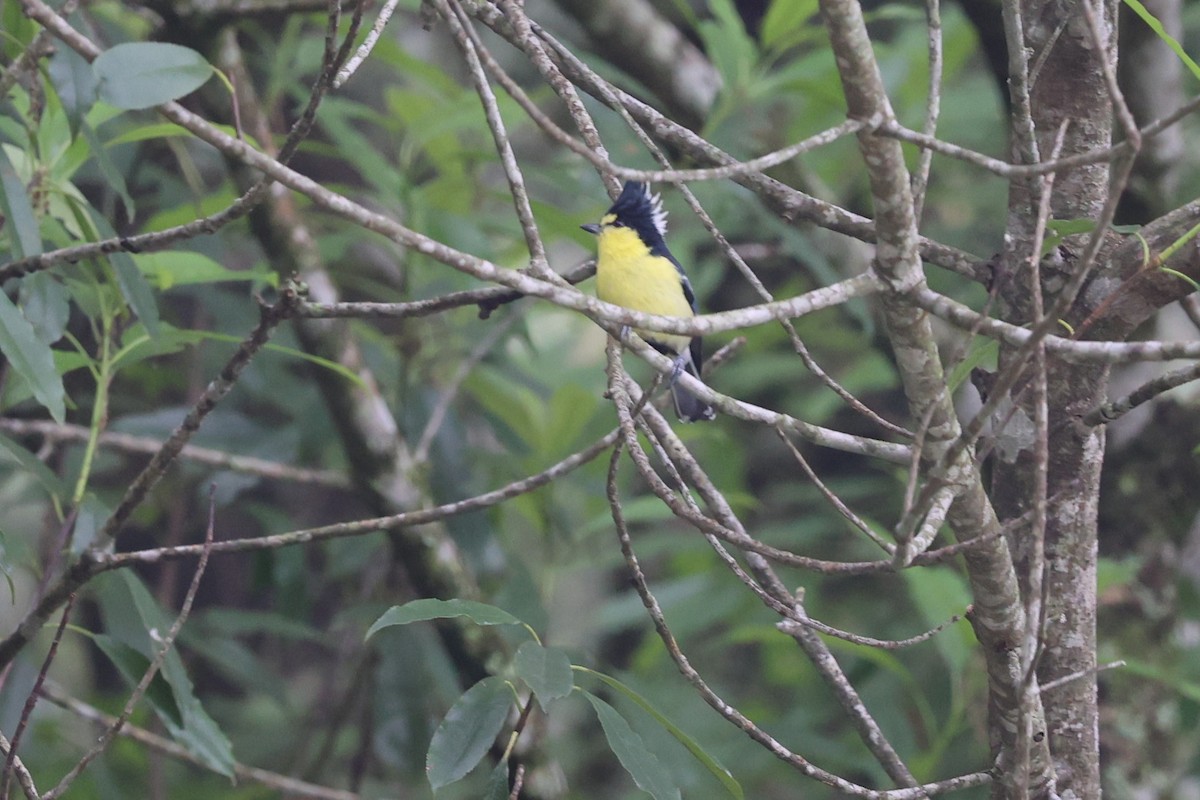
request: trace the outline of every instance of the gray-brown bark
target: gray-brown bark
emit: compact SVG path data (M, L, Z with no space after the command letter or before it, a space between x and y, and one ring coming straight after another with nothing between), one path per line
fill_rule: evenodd
M1103 431L1076 427L1074 418L1105 399L1107 367L1070 365L1049 359L1046 366L1047 446L1044 551L1036 553L1038 538L1018 534L1009 541L1025 598L1032 585L1044 598L1037 675L1042 683L1079 673L1083 676L1056 688L1044 701L1048 739L1059 792L1094 798L1100 793L1095 631L1096 587L1096 514L1104 441ZM1032 0L1021 4L1026 53L1030 54L1030 107L1036 144L1044 159L1063 121L1067 119L1061 156L1108 146L1111 140L1112 106L1101 60L1116 68L1115 3L1107 2L1097 13L1103 43L1100 47L1079 9ZM1016 324L1032 323L1044 310L1036 306L1030 255L1038 245L1034 233L1038 202L1036 184L1017 181L1011 185L1009 224L1000 290L1002 317ZM1109 194L1109 164L1098 162L1057 175L1048 213L1055 219L1100 219ZM992 479L992 501L1002 520L1017 519L1039 503L1034 443L1009 457L997 457ZM1089 267L1079 257L1083 245L1072 245L1041 261L1040 280L1045 309L1051 308L1070 287L1076 270ZM1030 374L1012 390L1018 414L1033 420L1036 375ZM1081 323L1094 310L1083 292L1066 313L1068 322ZM1000 361L1005 366L1014 354L1007 352Z

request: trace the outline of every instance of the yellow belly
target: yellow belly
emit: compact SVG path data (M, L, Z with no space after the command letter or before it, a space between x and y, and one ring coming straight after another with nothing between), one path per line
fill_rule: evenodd
M685 318L692 317L694 313L683 292L680 275L674 265L666 258L651 255L634 232L627 229L605 230L600 236L597 265L597 296L603 301L641 312ZM635 329L638 334L649 342L660 344L675 352L682 352L688 345L690 337Z

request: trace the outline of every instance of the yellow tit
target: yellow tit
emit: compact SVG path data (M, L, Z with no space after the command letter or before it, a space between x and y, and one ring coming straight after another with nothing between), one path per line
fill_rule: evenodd
M653 195L647 183L628 181L615 202L599 223L580 226L598 237L597 294L601 300L633 310L666 316L689 318L695 315L695 299L691 285L682 267L665 245L666 215L658 195ZM702 358L701 338L635 329L638 334L659 352L675 357L675 368L670 384L677 415L683 421L712 420L715 416L714 408L676 383L679 372L685 370L697 377Z

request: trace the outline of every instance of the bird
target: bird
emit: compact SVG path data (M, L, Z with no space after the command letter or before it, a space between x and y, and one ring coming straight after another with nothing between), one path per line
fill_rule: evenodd
M666 214L659 195L652 193L648 182L628 181L611 207L596 224L585 224L580 228L597 236L596 288L598 299L633 310L666 316L689 318L695 315L695 297L691 284L680 263L666 246ZM712 420L717 416L713 407L677 383L680 372L684 370L697 377L702 360L702 338L638 329L636 333L658 351L676 359L670 382L676 413L681 421L688 422Z

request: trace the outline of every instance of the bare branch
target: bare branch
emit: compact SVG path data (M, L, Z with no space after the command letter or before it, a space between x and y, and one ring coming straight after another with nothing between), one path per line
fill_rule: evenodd
M612 446L620 432L614 430L582 450L567 457L539 473L511 483L504 487L466 499L430 508L410 511L384 517L337 524L269 536L225 540L213 543L210 550L215 553L257 551L391 530L406 532L411 528L495 505L505 500L534 490L587 463ZM116 553L95 553L90 558L90 572L97 572L120 568L139 563L156 563L163 560L200 556L204 549L198 545L181 545L147 550Z
M1083 416L1080 421L1086 425L1093 426L1111 423L1140 405L1166 392L1190 382L1200 379L1200 363L1164 374L1145 383L1121 399L1107 403L1094 409Z
M334 488L344 488L349 484L342 471L307 469L251 456L244 456L189 444L180 449L178 458L210 466L272 479L324 485ZM45 421L6 418L0 420L0 430L18 436L37 435L48 441L86 441L90 430L79 425L61 424ZM99 445L123 452L153 455L161 449L163 442L154 438L107 431L98 438Z

